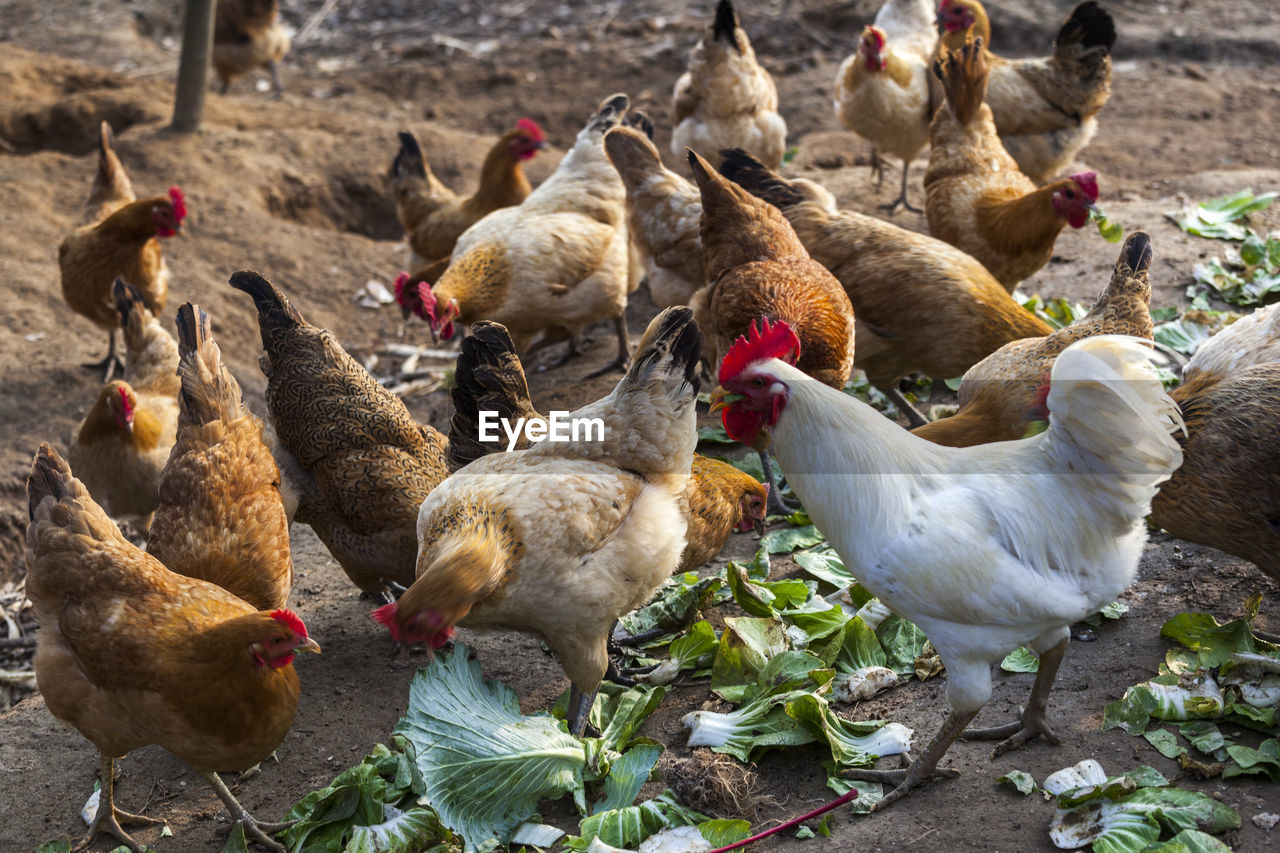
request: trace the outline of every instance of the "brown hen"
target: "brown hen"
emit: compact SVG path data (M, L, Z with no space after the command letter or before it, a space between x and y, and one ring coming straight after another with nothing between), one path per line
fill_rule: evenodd
M387 598L387 581L407 585L413 581L417 548L416 527L418 508L427 495L446 477L446 439L436 429L416 423L398 397L387 390L346 352L330 332L308 324L283 293L254 271L240 271L232 275L230 284L255 299L265 354L259 363L268 381L266 393L270 420L275 436L273 451L282 474L299 501L293 520L310 525L351 579L363 592Z

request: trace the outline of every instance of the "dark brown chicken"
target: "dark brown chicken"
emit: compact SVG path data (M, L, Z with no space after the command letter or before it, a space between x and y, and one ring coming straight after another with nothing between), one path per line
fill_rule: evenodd
M1048 335L1010 342L965 372L959 391L960 409L954 416L943 418L913 429L914 434L940 444L959 447L1023 438L1031 422L1044 417L1037 404L1037 394L1044 385L1057 355L1073 342L1093 335L1122 334L1151 339L1154 330L1149 311L1151 291L1149 272L1152 255L1149 236L1141 231L1130 234L1121 250L1111 280L1085 317Z
M230 285L251 295L257 307L265 355L259 363L268 381L266 393L270 419L276 438L274 452L281 471L299 500L294 520L310 525L357 587L370 594L386 597L387 581L408 585L415 579L418 510L424 498L446 477L446 438L431 427L416 423L400 399L383 387L347 353L329 331L311 326L279 290L256 272L240 271L231 276Z

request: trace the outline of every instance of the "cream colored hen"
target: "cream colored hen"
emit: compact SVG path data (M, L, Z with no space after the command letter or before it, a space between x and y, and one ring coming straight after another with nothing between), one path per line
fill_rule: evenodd
M493 211L465 231L456 241L449 266L434 285L424 282L400 291L401 306L428 321L434 334L451 338L455 321L468 325L482 319L505 324L521 354L558 341L570 340L570 354L576 354L576 338L590 323L613 319L619 345L617 358L599 372L625 368L630 356L624 313L628 294L639 282L639 270L632 271L623 182L605 155L602 140L605 133L622 122L630 104L626 94L606 97L551 176L519 204Z
M743 148L773 168L780 168L785 151L786 124L778 111L778 96L772 76L757 62L753 48L730 0L719 0L713 24L690 54L688 69L676 82L673 97L673 116L672 151L679 158L684 158L686 147L704 153L714 166L719 166L719 150L727 148Z
M517 630L540 636L558 657L574 688L570 704L571 732L581 734L595 692L608 667L607 639L614 620L641 604L677 568L685 545L687 524L680 507L696 444L695 409L702 338L689 308L669 308L651 322L628 372L610 395L571 414L573 419L597 419L602 426L566 441L545 440L529 449L482 456L450 476L423 502L418 519L417 579L397 602L375 611L375 619L388 626L397 642L444 644L456 623L468 627Z

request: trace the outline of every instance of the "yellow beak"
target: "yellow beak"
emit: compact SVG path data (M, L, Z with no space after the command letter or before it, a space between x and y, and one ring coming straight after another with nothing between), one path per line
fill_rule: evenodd
M709 413L714 414L719 411L728 407L734 401L725 399L733 395L719 384L710 396L710 406Z
M321 654L321 647L312 639L308 637L305 642L295 648L296 651L306 651Z

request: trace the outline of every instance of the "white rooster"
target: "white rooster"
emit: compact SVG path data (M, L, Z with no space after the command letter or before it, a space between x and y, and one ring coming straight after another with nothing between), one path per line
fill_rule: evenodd
M1132 582L1147 533L1143 521L1156 488L1181 464L1181 451L1170 433L1182 425L1180 414L1150 367L1152 352L1136 339L1113 336L1090 337L1064 349L1053 367L1047 396L1048 430L1028 439L963 448L938 446L912 435L861 401L814 381L792 366L799 343L787 325L779 322L738 341L724 358L713 402L731 436L758 448L770 445L793 490L852 572L895 613L918 624L947 664L950 717L917 761L904 771L855 771L853 777L898 784L876 807L883 808L933 777L943 754L991 697L990 665L1023 644L1041 656L1038 675L1021 719L1005 726L969 733L971 738L1005 738L996 755L1039 735L1058 742L1045 717L1046 703L1069 638L1068 626L1116 598Z

